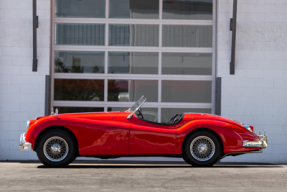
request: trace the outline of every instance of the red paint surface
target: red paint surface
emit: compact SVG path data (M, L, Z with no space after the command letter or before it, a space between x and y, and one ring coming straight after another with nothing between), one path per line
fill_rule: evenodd
M31 143L34 148L35 142L40 133L47 128L60 126L69 129L77 138L79 149L79 154L85 156L110 155L177 155L182 154L182 145L184 140L189 133L196 130L205 128L214 131L222 141L224 149L224 153L239 152L255 150L258 148L242 148L242 140L259 140L255 134L250 132L236 122L219 116L204 114L189 113L185 114L183 119L178 125L165 125L147 122L139 119L134 115L131 119L127 119L129 113L125 112L110 112L106 113L89 113L67 114L43 117L39 118L32 123L26 134L26 140Z

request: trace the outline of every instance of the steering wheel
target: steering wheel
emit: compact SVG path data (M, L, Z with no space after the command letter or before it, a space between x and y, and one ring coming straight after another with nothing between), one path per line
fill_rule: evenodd
M169 124L176 124L181 120L182 116L182 113L181 115L177 114L173 116L168 123Z
M169 124L173 124L174 123L174 119L180 114L175 114L170 120L168 123Z
M177 114L173 120L173 123L176 124L180 122L182 118L182 114L180 115Z
M143 110L139 109L136 111L136 115L141 119L144 119L144 117L142 113L142 111Z

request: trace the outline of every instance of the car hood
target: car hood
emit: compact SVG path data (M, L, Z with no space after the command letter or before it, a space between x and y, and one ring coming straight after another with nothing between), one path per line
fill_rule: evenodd
M110 120L116 117L120 112L98 112L94 113L80 113L62 114L54 115L54 117L63 118L77 118L81 119L98 120ZM47 116L45 117L38 117L37 120L39 120L43 118L50 117L52 116Z
M206 119L213 120L221 121L226 122L242 127L242 124L236 121L220 116L210 114L194 113L185 113L185 116L184 117L190 120Z

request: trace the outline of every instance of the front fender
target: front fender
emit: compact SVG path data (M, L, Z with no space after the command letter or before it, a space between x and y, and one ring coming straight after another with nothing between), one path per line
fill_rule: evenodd
M60 119L56 116L51 116L42 119L36 120L29 128L26 133L26 141L32 144L32 148L34 151L34 148L36 140L41 132L50 127L61 126L65 127L67 125L65 121L60 121ZM73 130L69 129L71 131L76 135L76 134Z
M129 124L122 122L120 123L116 121L102 120L93 120L89 119L73 118L61 116L52 116L45 118L41 119L33 124L28 130L26 134L26 141L32 144L32 149L34 150L35 143L41 132L48 128L53 127L63 127L71 131L75 136L78 143L79 155L88 155L95 154L95 150L99 154L111 153L111 152L114 147L114 154L121 153L128 154L129 128Z
M215 120L194 120L178 128L176 134L177 134L175 148L175 154L182 154L182 148L184 140L191 132L196 131L202 129L207 129L212 131L216 133L220 138L222 142L223 146L223 153L241 152L246 151L256 150L258 148L243 148L242 145L243 140L258 140L258 138L243 127L242 128L236 125L227 122Z

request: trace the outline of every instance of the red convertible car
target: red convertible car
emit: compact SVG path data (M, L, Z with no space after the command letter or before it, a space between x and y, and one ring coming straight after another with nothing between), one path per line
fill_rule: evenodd
M187 113L174 115L167 124L147 121L141 111L141 107L147 99L143 96L130 108L124 112L85 113L63 114L51 114L51 116L39 117L33 120L27 122L27 132L21 135L20 140L20 150L35 150L39 159L44 165L54 167L66 166L72 162L79 156L85 156L96 157L105 159L110 158L133 156L154 156L181 157L188 163L194 166L211 166L224 157L230 155L234 156L246 153L254 153L262 152L262 149L267 147L267 135L254 134L252 126L244 125L232 120L219 116L209 114Z

